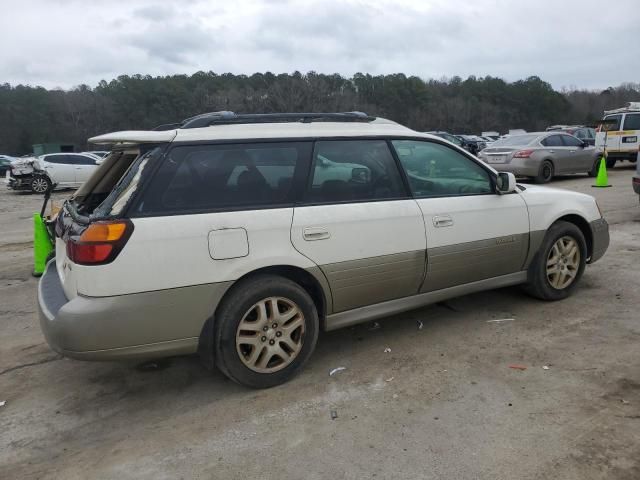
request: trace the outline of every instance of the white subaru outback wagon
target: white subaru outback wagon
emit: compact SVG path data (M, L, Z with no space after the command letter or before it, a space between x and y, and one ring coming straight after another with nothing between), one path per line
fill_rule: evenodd
M215 365L234 381L253 387L268 387L287 381L313 353L320 329L333 330L472 292L519 284L542 300L559 300L574 292L586 265L602 257L609 244L608 226L592 196L556 189L516 185L513 174L499 173L458 147L438 137L417 132L390 121L359 113L239 115L216 111L151 131L126 131L94 137L91 143L109 145L113 150L87 182L64 205L55 222L56 254L39 283L40 324L50 346L65 356L86 360L141 359L199 352L206 365Z

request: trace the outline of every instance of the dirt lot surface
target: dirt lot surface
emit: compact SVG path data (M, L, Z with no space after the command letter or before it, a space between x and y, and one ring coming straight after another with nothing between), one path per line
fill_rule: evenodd
M631 187L631 169L626 162L610 172L611 189L591 189L592 180L582 176L553 181L553 186L595 194L611 226L611 245L604 259L588 267L576 294L563 302L545 303L527 297L516 287L472 295L385 319L376 330L369 324L320 335L317 351L303 372L290 383L265 391L248 390L202 368L196 357L176 358L149 370L116 363L87 363L61 358L48 348L39 329L36 304L36 279L31 277L31 214L39 209L42 198L0 190L0 401L7 401L0 409L0 479L103 479L253 479L377 478L382 479L640 479L640 207ZM329 377L329 370L342 366L347 369ZM526 371L509 368L510 364L524 364Z

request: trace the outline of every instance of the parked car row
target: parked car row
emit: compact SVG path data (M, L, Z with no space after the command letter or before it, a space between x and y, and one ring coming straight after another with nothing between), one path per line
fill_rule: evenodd
M595 145L596 129L582 125L567 126L569 125L555 125L553 126L547 127L546 131L560 131L572 135L581 140L585 143L589 145Z
M455 135L444 131L429 131L424 133L435 135L448 141L466 150L475 155L476 155L493 141L480 136L472 135L465 135L459 134Z
M479 155L480 159L500 170L510 172L516 175L530 177L537 183L547 183L556 175L560 175L576 173L586 173L593 177L597 173L599 154L595 148L572 135L559 131L552 130L545 132L536 132L506 137L493 143L491 147L484 149Z

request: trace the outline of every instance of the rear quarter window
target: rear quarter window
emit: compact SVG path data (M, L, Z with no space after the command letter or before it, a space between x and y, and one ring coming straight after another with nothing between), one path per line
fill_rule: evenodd
M149 186L136 210L141 214L150 215L276 207L292 203L294 185L301 175L310 157L311 145L308 141L279 143L174 146L166 155L160 167L153 177Z

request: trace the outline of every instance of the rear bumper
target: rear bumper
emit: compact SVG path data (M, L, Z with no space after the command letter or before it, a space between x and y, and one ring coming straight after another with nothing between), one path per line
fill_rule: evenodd
M499 172L503 172L512 173L517 176L535 177L539 174L540 162L531 159L515 158L508 163L486 163Z
M195 286L109 297L88 297L78 296L70 300L66 297L55 266L54 259L47 266L38 286L38 299L41 329L50 347L64 356L84 360L115 360L144 359L195 353L198 346L199 337L205 322L212 314L231 282Z
M610 160L622 160L635 161L638 156L638 150L636 149L626 151L613 151L607 150L607 158Z
M601 258L605 253L609 245L610 240L609 233L609 228L608 224L604 218L603 218L590 222L590 226L592 241L592 251L589 263L593 263Z
M31 181L33 177L32 175L13 176L5 176L5 183L9 189L14 190L31 190Z

